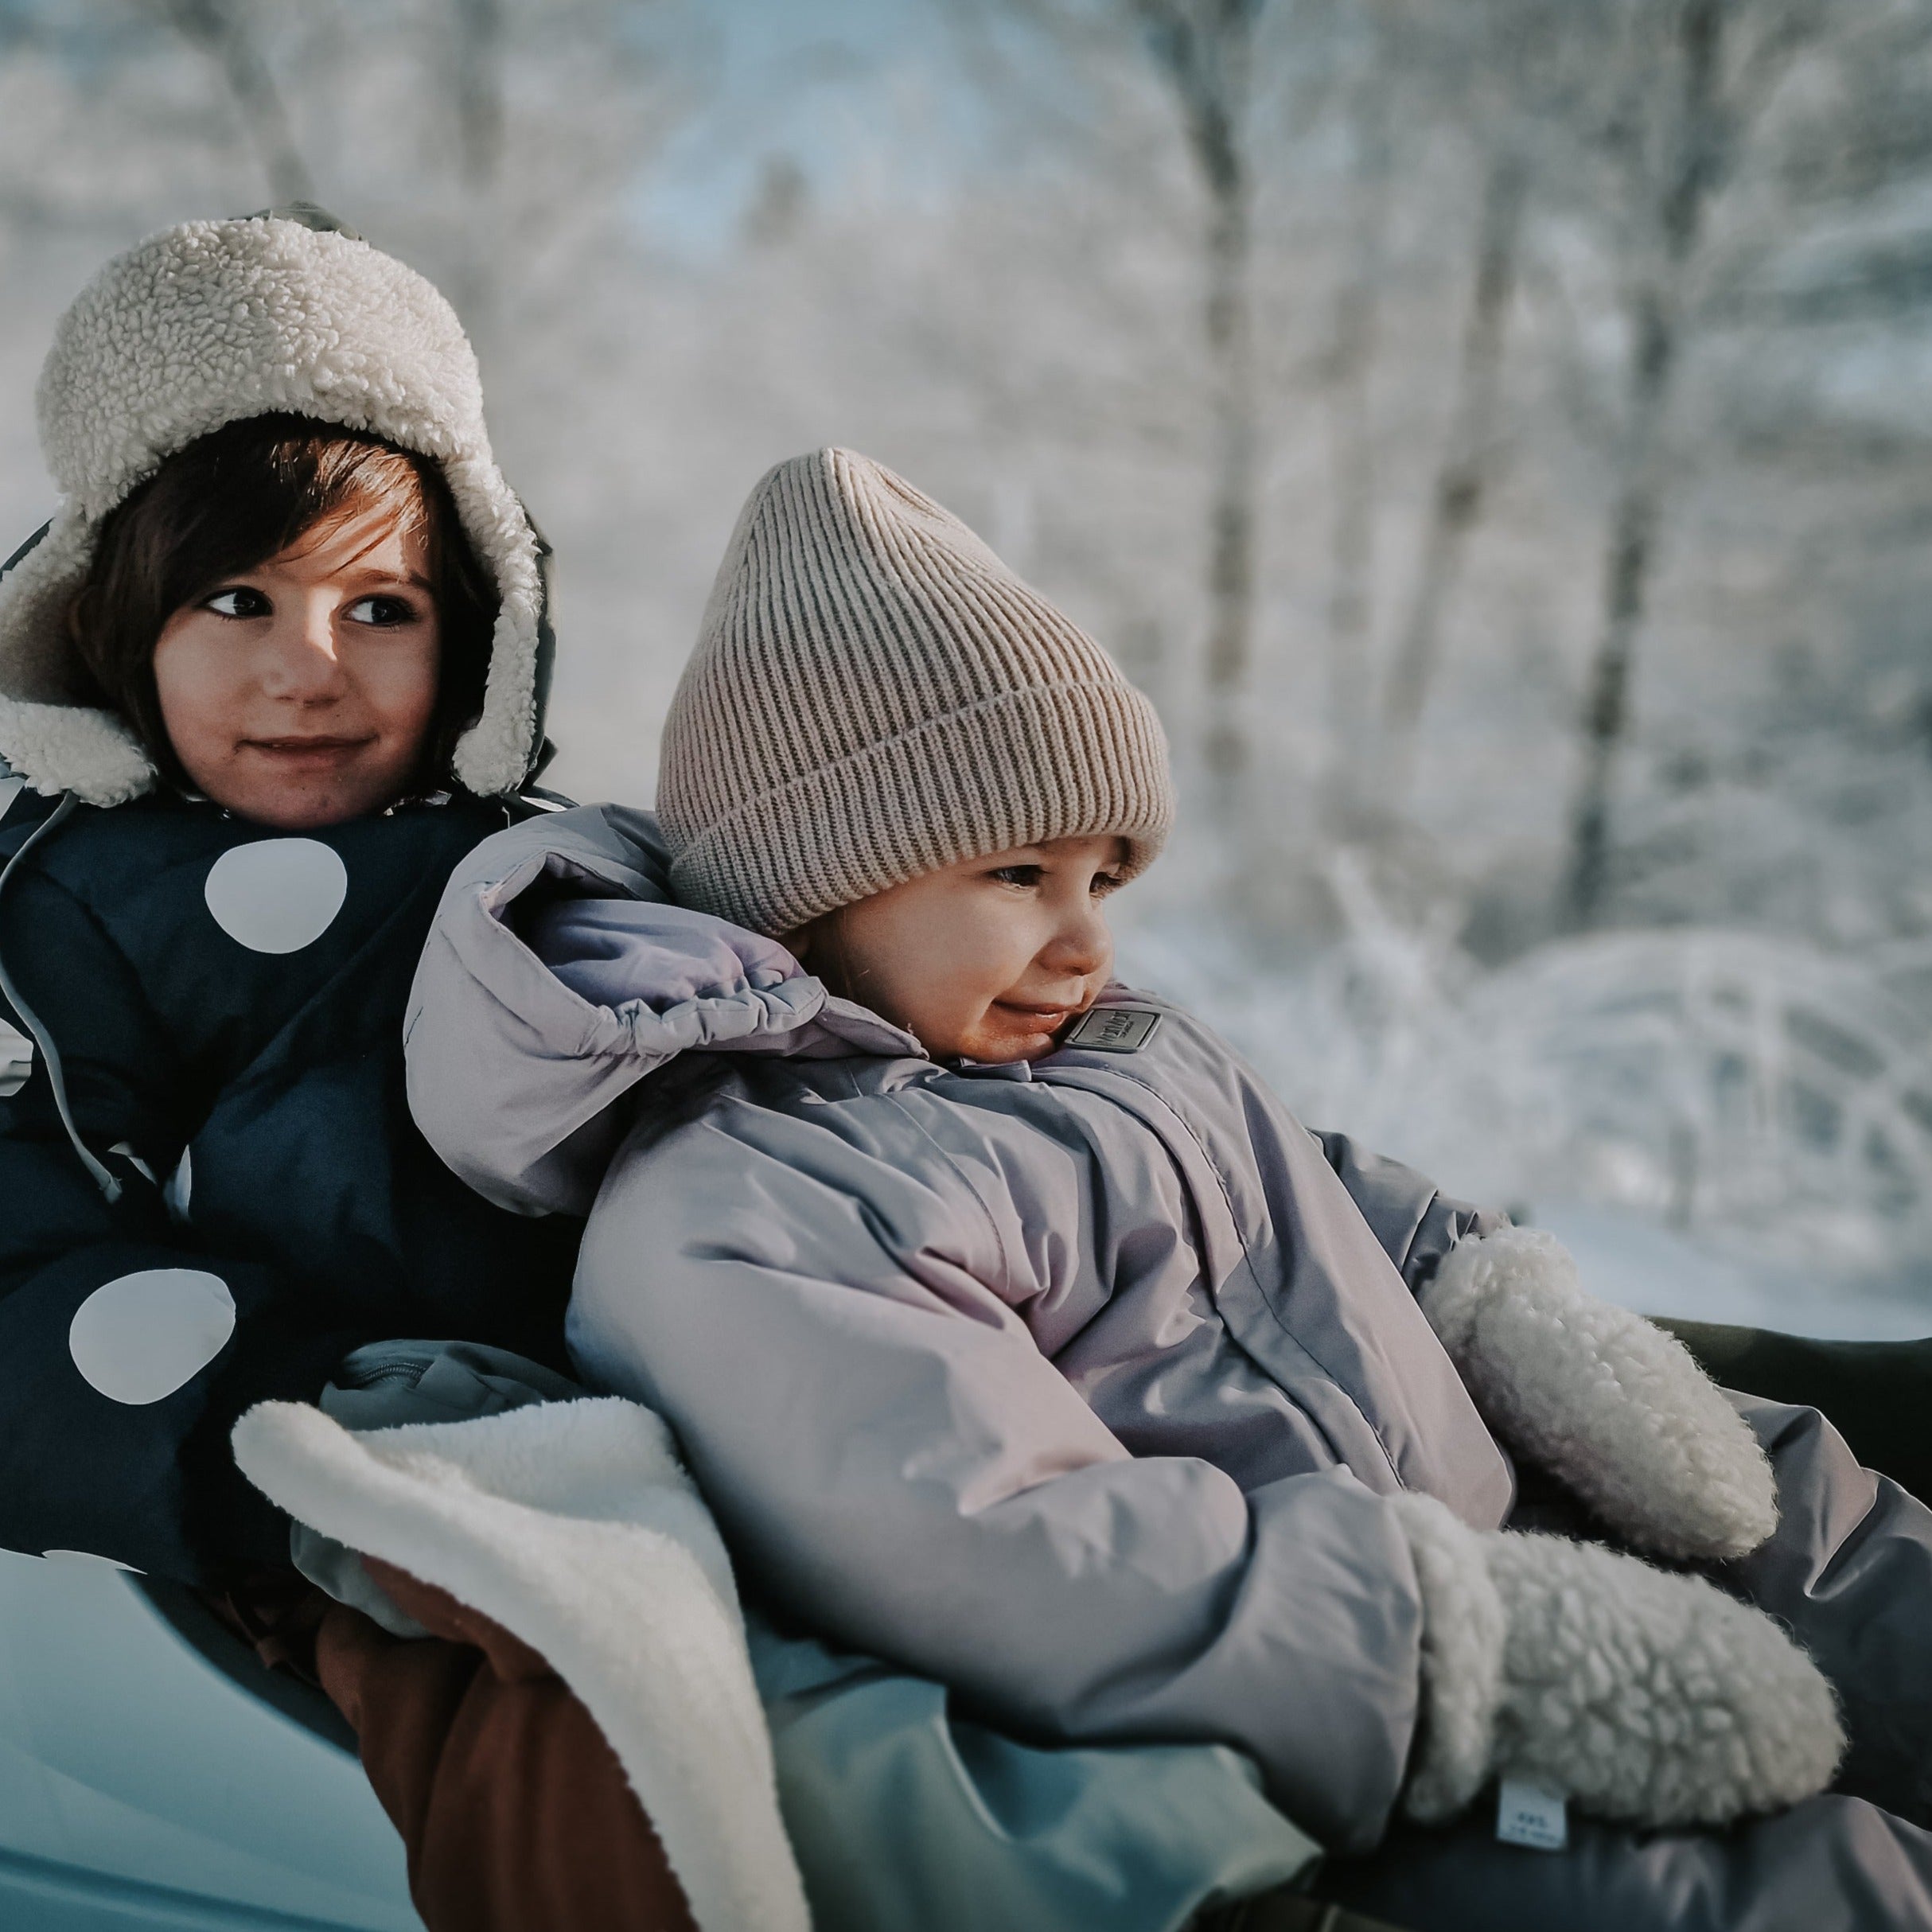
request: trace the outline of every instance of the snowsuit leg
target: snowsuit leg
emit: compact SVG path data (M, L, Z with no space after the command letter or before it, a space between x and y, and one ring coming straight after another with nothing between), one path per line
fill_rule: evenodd
M1320 1924L1307 1899L1284 1893L1319 1859L1319 1847L1264 1799L1252 1764L1225 1746L1146 1743L1087 1748L1032 1743L972 1720L941 1685L877 1661L839 1652L754 1611L747 1618L752 1659L772 1736L781 1803L817 1926L825 1932L1286 1932Z
M1837 1689L1852 1743L1833 1790L1868 1799L1917 1825L1932 1827L1932 1510L1892 1481L1860 1466L1840 1433L1817 1410L1735 1397L1773 1461L1779 1497L1780 1525L1770 1540L1747 1558L1712 1568L1712 1578L1769 1611L1791 1628Z
M387 1595L433 1633L428 1639L398 1639L354 1610L332 1605L317 1634L316 1669L321 1684L356 1731L365 1772L407 1847L412 1898L430 1932L522 1932L566 1926L574 1932L695 1932L661 1845L594 1719L540 1655L494 1622L394 1568L364 1560Z
M1726 1831L1644 1833L1572 1817L1568 1850L1553 1854L1498 1843L1493 1810L1486 1805L1447 1829L1399 1826L1373 1855L1326 1864L1311 1888L1319 1896L1420 1932L1497 1932L1498 1927L1562 1928L1564 1932L1922 1932L1932 1925L1932 1836L1860 1799L1828 1794Z
M1447 1830L1399 1826L1373 1855L1326 1864L1311 1887L1319 1895L1424 1932L1474 1932L1501 1925L1560 1926L1572 1932L1914 1932L1932 1922L1932 1650L1924 1636L1932 1611L1932 1512L1891 1480L1860 1467L1840 1434L1817 1412L1735 1397L1774 1464L1782 1517L1777 1533L1748 1559L1711 1568L1712 1578L1785 1621L1829 1677L1840 1696L1852 1743L1833 1794L1726 1830L1644 1833L1572 1817L1569 1848L1556 1855L1498 1844L1486 1804Z
M1678 1319L1653 1318L1681 1339L1710 1374L1723 1385L1778 1403L1816 1408L1831 1418L1861 1463L1887 1475L1920 1498L1932 1498L1932 1341L1854 1342L1824 1340L1746 1327Z

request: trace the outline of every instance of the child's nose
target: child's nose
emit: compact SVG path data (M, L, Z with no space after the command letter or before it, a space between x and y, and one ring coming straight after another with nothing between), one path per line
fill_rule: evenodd
M331 610L325 606L304 604L290 611L278 632L263 680L271 695L311 701L335 695L343 681Z

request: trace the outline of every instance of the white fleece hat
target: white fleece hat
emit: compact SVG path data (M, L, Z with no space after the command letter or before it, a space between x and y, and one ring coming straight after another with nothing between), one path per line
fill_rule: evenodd
M657 803L680 900L764 933L782 934L826 912L963 859L1061 836L1118 834L1128 842L1130 875L1150 863L1166 838L1174 812L1164 736L1156 714L1100 646L1013 574L963 523L890 471L852 451L828 448L778 465L758 484L741 516L664 729Z
M37 392L41 449L62 499L46 534L0 580L0 757L41 793L68 790L91 804L112 806L150 789L157 777L147 754L119 717L87 703L64 615L87 575L105 516L185 445L235 420L286 411L374 434L440 463L464 531L501 595L483 711L455 746L454 770L462 784L481 795L512 790L527 776L536 738L542 592L539 539L491 455L474 354L450 306L424 277L310 212L190 223L162 232L107 264L62 317Z

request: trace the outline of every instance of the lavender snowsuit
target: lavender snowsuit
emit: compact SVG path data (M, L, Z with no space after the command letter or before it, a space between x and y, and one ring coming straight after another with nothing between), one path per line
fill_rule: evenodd
M1276 1803L1338 1853L1369 1852L1387 1833L1411 1759L1419 1708L1423 1589L1390 1498L1420 1491L1484 1531L1511 1518L1515 1474L1416 1298L1458 1242L1501 1225L1400 1167L1302 1127L1213 1034L1179 1011L1116 987L1102 1003L1155 1019L1116 1029L1132 1050L1071 1046L1028 1067L945 1069L875 1016L828 998L774 945L663 902L661 847L647 817L606 807L558 815L493 838L457 874L420 969L409 1022L411 1105L450 1166L494 1202L528 1213L589 1213L570 1326L584 1375L668 1416L749 1580L832 1638L945 1681L1007 1726L1050 1739L1219 1741L1248 1755ZM1918 1633L1931 1603L1932 1519L1911 1498L1858 1470L1814 1416L1747 1409L1778 1469L1786 1526L1728 1579L1794 1626L1839 1689L1855 1744L1843 1783L1922 1823L1931 1812L1932 1665ZM1932 1840L1872 1806L1825 1798L1752 1829L1825 1834L1816 1868L1845 1833L1877 1834L1893 1867L1885 1922L1932 1925ZM1487 1856L1478 1834L1432 1833L1476 1872ZM1685 1924L1766 1925L1734 1899ZM1703 1833L1684 1835L1692 1862L1745 1855ZM1462 1923L1443 1882L1430 1923Z

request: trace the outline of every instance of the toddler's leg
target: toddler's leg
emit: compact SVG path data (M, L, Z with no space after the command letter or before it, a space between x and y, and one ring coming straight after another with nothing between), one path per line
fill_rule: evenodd
M1255 1768L1233 1750L1202 1743L1058 1747L1012 1738L964 1716L942 1685L781 1630L754 1609L747 1619L752 1657L773 1737L781 1803L820 1932L1377 1932L1374 1926L1326 1926L1304 1899L1282 1898L1278 1887L1307 1871L1319 1848L1263 1798Z
M1861 1463L1885 1474L1922 1498L1932 1499L1932 1339L1890 1342L1833 1342L1740 1326L1663 1319L1658 1323L1677 1336L1720 1384L1778 1403L1817 1408L1833 1421Z
M1932 1926L1932 1837L1863 1801L1828 1795L1727 1831L1645 1834L1572 1817L1569 1848L1555 1854L1504 1845L1494 1839L1493 1809L1443 1830L1400 1826L1369 1857L1326 1863L1310 1888L1316 1895L1416 1932L1498 1932L1498 1927L1560 1928L1567 1932L1925 1932Z
M1816 1409L1791 1408L1743 1396L1735 1398L1770 1455L1777 1475L1780 1524L1771 1541L1745 1560L1712 1568L1712 1576L1786 1622L1838 1691L1852 1745L1834 1790L1870 1799L1917 1825L1932 1825L1932 1511L1891 1481L1860 1467L1837 1430Z

